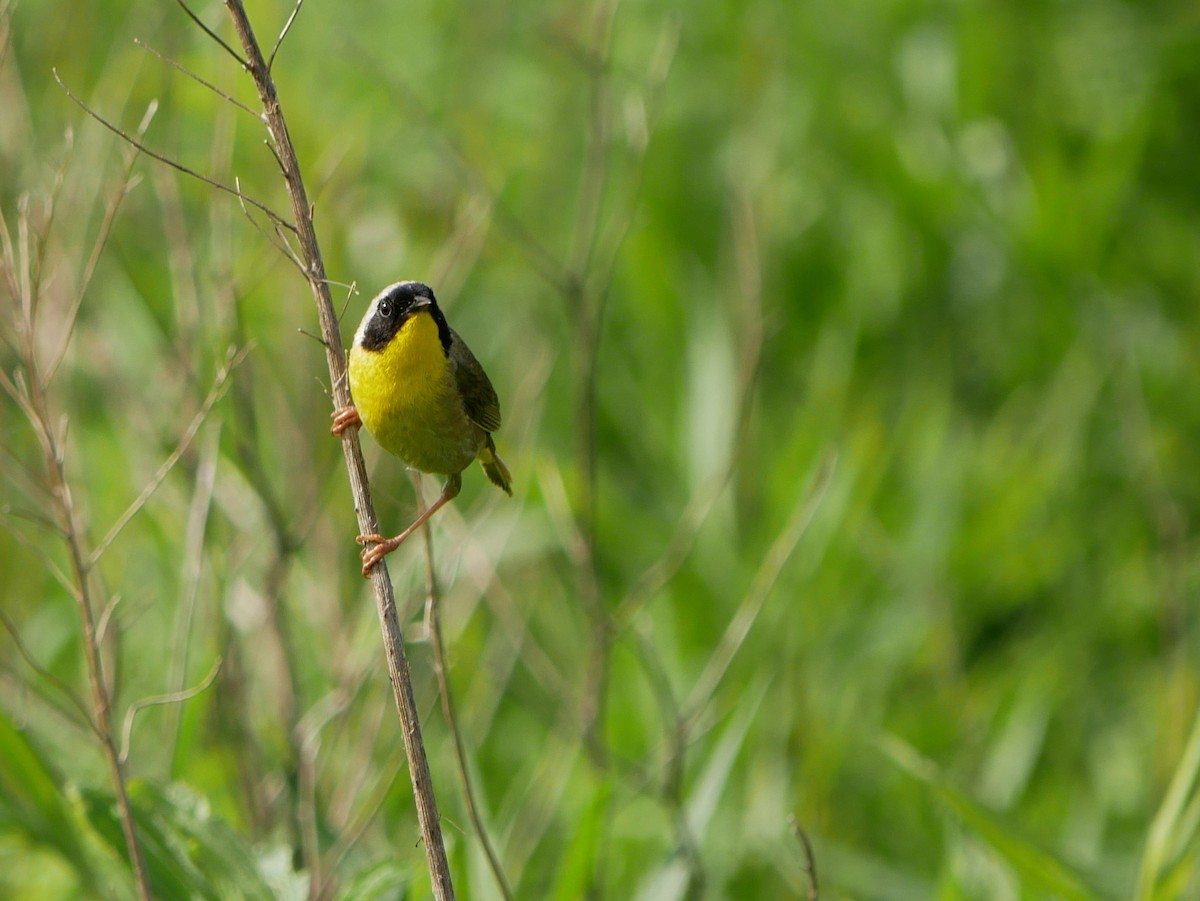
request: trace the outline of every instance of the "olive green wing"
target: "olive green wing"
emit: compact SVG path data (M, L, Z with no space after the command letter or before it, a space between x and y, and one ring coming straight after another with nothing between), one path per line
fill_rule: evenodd
M450 358L453 365L457 385L468 417L481 428L488 432L496 431L502 425L498 397L485 371L460 336L451 328Z

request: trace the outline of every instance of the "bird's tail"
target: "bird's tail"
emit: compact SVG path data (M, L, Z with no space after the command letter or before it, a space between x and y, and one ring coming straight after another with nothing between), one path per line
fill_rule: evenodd
M497 454L492 438L489 433L484 447L479 454L479 460L487 476L491 482L510 496L512 495L511 483L512 477L506 465Z

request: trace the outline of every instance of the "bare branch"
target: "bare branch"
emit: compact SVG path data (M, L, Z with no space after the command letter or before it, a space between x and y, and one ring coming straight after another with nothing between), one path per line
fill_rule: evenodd
M260 122L266 122L261 113L222 90L171 58L154 48L135 38L134 43L157 57L163 62L192 79L218 96L238 108L248 113Z
M48 241L61 191L65 181L66 172L72 156L74 141L73 131L68 127L64 138L65 150L61 163L58 168L47 202L47 217L37 230L38 238L31 270L31 283L40 286Z
M297 328L297 332L316 341L323 346L327 346L326 341L319 336L302 328Z
M112 694L105 675L100 644L97 638L92 591L85 556L85 534L78 521L64 464L66 417L56 431L47 393L48 381L35 349L35 311L41 286L31 273L29 206L27 200L20 201L16 255L6 228L4 249L5 267L18 270L8 278L17 295L11 299L19 310L16 324L22 341L18 353L23 370L16 370L11 379L5 374L0 375L0 382L25 413L40 445L46 470L46 495L61 524L60 529L67 548L72 578L70 583L53 565L49 567L73 597L78 612L92 705L89 718L103 750L116 799L119 818L139 899L151 901L150 881L121 762L113 742L111 712Z
M11 379L7 373L0 369L0 385L36 429L38 422L37 414L33 407L27 391L23 387L19 369Z
M189 689L151 697L140 700L130 705L124 718L121 749L118 760L123 764L127 761L133 724L136 716L141 710L154 706L177 703L188 700L207 690L216 678L222 666L222 658L218 657L209 672L201 682Z
M212 30L181 0L176 0L177 3L199 28L236 60L243 70L249 70L249 64L227 43Z
M185 174L205 183L218 190L243 199L248 203L260 210L279 226L294 232L297 228L263 203L242 193L238 190L210 177L196 171L170 158L151 149L127 133L92 110L64 84L55 69L53 73L56 80L65 93L86 113L106 128L148 156Z
M268 74L272 71L275 58L284 40L291 28L303 4L304 0L297 0L296 4L284 25L271 52L267 65Z
M280 174L286 176L286 169L284 168L284 164L278 152L273 144L268 140L264 140L264 144L275 159L280 171ZM311 206L308 211L310 218L313 216Z
M335 406L347 406L350 400L346 376L346 362L310 206L300 167L288 131L276 88L241 0L224 1L248 60L247 69L254 80L268 122L267 127L278 152L292 208L298 242L326 344L326 355ZM434 791L392 587L386 563L373 568L371 577L394 697L396 703L427 864L430 871L433 895L439 901L455 898ZM368 486L367 474L356 428L343 432L342 446L361 535L379 532L378 524Z
M434 651L435 672L437 677L444 715L454 741L456 766L469 818L482 847L499 890L505 901L512 901L512 893L479 811L473 784L468 769L465 743L456 713L448 679L446 659L440 623L439 596L436 578L431 527L427 520L422 527L423 543L426 568L426 619L429 635ZM421 492L421 479L419 473L413 473L412 479L417 500L418 515L423 514L425 506Z
M352 298L358 293L357 288L357 281L353 281L348 285L336 282L330 282L330 284L334 284L338 286L347 288L347 295L342 309L339 313L337 317L339 325L344 317Z
M238 199L239 205L243 213L252 226L263 236L266 241L274 247L300 269L301 273L304 274L304 265L290 245L283 236L278 224L274 225L275 237L267 233L250 212L245 203L244 198L239 195ZM235 178L235 185L240 193L240 179Z

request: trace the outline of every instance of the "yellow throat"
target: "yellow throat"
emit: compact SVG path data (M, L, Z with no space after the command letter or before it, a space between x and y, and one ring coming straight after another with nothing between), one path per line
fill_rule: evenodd
M486 436L466 416L435 319L424 309L410 316L386 346L370 352L356 342L349 355L350 389L361 419L377 443L410 465L427 472L455 473L469 465L482 446Z

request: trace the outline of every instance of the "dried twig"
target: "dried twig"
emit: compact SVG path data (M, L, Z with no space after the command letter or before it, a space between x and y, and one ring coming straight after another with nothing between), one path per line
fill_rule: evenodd
M168 56L140 40L135 38L134 43L156 56L163 62L192 79L216 95L238 108L248 113L260 122L264 121L261 113L235 98Z
M86 537L78 519L66 473L65 420L54 417L47 392L49 383L46 370L40 363L35 344L36 311L42 289L39 251L31 248L31 240L44 247L45 235L32 236L28 206L19 211L16 247L5 230L0 265L4 270L14 312L14 328L21 340L18 354L22 368L11 380L6 374L0 382L24 414L40 446L43 458L47 504L58 520L59 530L67 545L71 583L68 589L76 604L82 629L82 640L92 704L91 721L105 757L116 798L118 814L138 895L144 901L151 899L148 874L128 793L122 763L112 734L112 692L107 683L96 624L93 581L87 561ZM128 187L128 170L115 194L122 197Z
M444 715L453 738L456 765L469 818L486 855L488 863L501 895L508 901L513 897L502 867L480 815L474 789L467 764L465 744L450 688L440 618L440 599L437 585L431 528L427 520L422 528L426 573L426 616L427 628L434 653L435 668ZM413 480L419 515L425 511L419 474L413 474Z
M272 71L274 62L277 54L283 42L291 28L300 10L304 0L297 0L296 4L284 25L274 45L267 64L267 69L268 73Z
M350 404L345 361L339 328L312 219L312 212L298 162L287 128L275 85L241 0L224 0L246 58L245 67L254 80L267 122L267 127L280 162L292 206L296 234L321 326L334 402L339 407ZM381 563L372 570L371 578L407 757L421 832L435 898L441 901L455 897L454 893L407 660L387 566ZM376 533L378 528L357 431L350 428L343 433L342 444L361 534Z
M296 226L288 222L263 203L252 197L245 195L239 190L190 168L167 156L153 150L127 132L101 116L89 107L64 84L55 69L53 72L55 79L70 99L92 118L146 155L181 172L205 183L214 188L243 200L261 211L277 225L290 231L296 231Z
M804 859L803 867L808 880L808 890L807 897L808 901L818 901L819 895L819 886L814 852L809 839L795 815L789 815L788 820L789 830L800 844Z
M226 51L230 56L236 60L241 68L248 70L250 65L227 43L211 29L181 0L177 0L177 3L199 28L206 33L209 37Z

